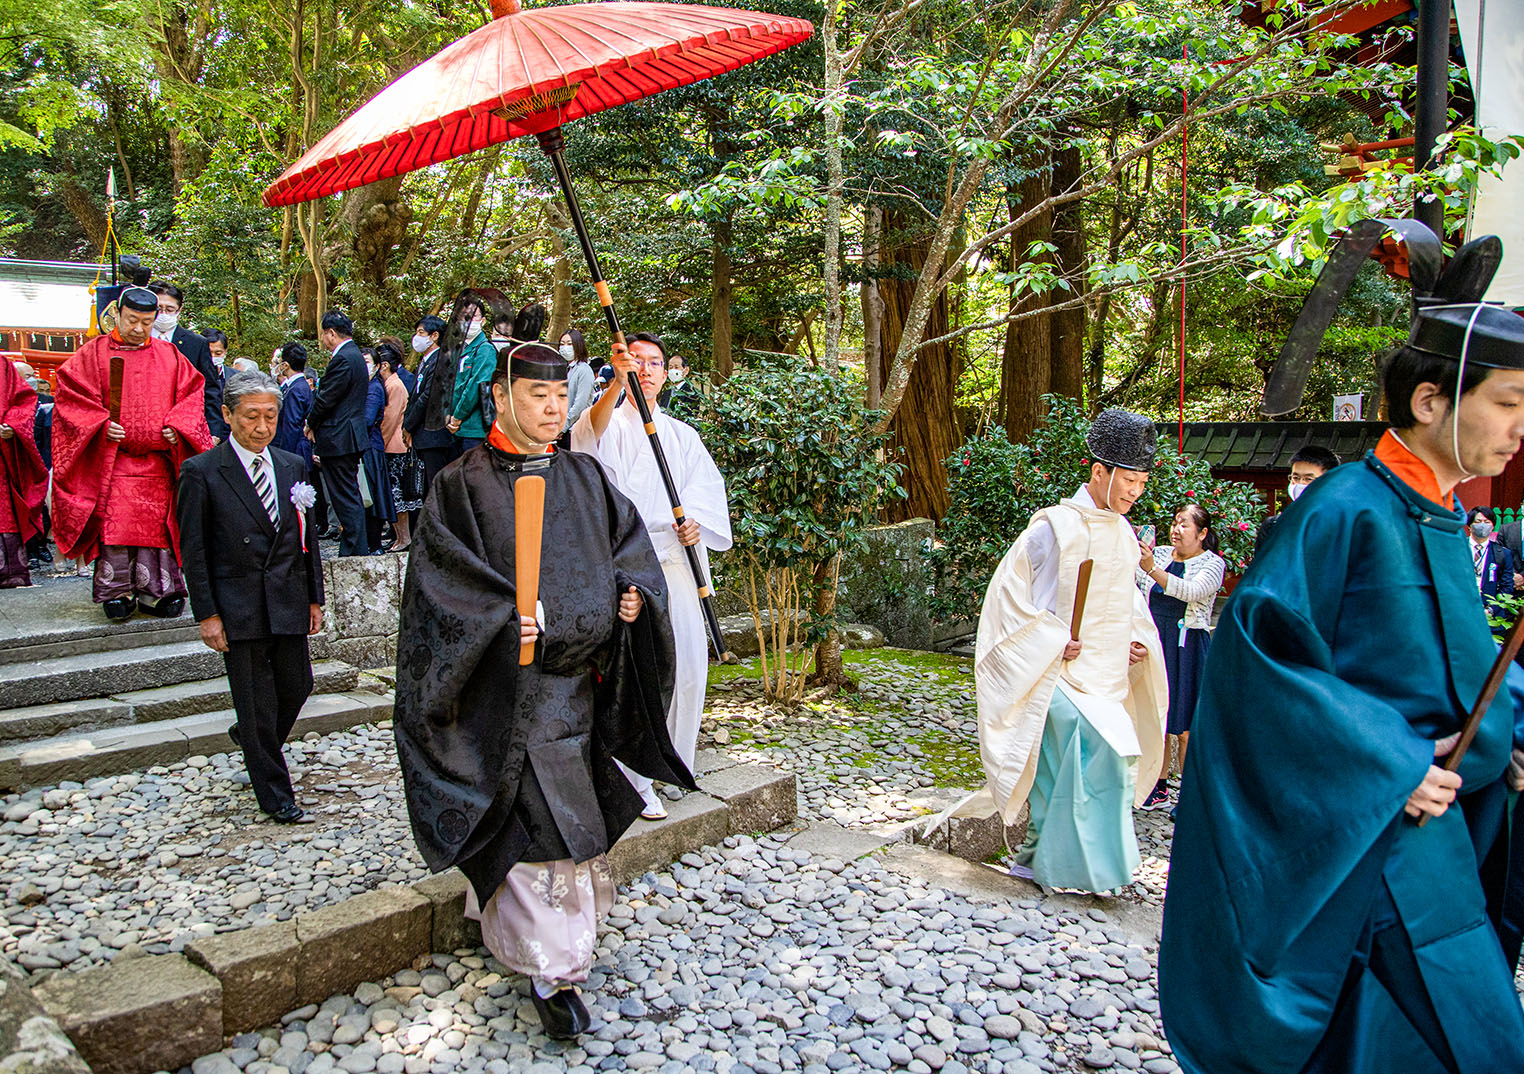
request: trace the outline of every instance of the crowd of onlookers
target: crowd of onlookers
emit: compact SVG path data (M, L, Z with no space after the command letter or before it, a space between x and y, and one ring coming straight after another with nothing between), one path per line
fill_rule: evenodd
M185 294L174 284L150 283L160 302L152 335L171 342L204 377L207 421L215 443L226 439L229 430L221 415L221 386L235 372L268 372L281 385L281 414L274 446L302 457L318 499L319 539L339 539L343 527L331 495L334 482L353 487L363 508L363 541L341 547L340 556L405 551L425 492L438 470L485 438L491 417L482 410L499 347L512 342L513 312L488 308L486 300L463 297L445 317L431 311L417 319L408 342L384 330L368 345L355 344L364 363L364 403L321 416L330 425L357 421L364 432L353 475L315 449L316 432L308 418L323 389L319 366L330 367L335 347L326 347L295 340L276 348L267 363L233 353L228 335L216 327L197 332L180 322L185 310ZM557 346L571 366L567 430L615 381L614 368L608 363L591 364L584 335L573 327L561 334ZM51 468L50 439L53 401L48 382L23 362L16 369L39 395L34 438L45 463ZM669 384L664 394L676 411L697 395L686 360L674 353L668 363ZM35 571L55 562L45 531L26 543L29 566ZM59 563L58 572L90 574L89 563ZM353 341L356 330L341 314L343 339ZM348 451L330 455L347 463ZM445 350L448 369L439 368Z

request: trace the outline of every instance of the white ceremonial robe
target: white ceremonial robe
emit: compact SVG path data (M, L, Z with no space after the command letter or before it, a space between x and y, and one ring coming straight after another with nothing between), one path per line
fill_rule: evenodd
M690 770L693 764L706 690L709 641L697 589L684 550L676 536L671 506L637 408L627 401L617 407L601 439L594 435L590 411L585 411L572 426L571 449L597 457L615 487L633 502L645 524L666 578L676 653L675 685L666 720L674 748ZM724 551L733 545L725 481L694 428L652 407L653 419L685 515L699 525L701 537L697 550L706 578L710 579L707 550ZM650 787L645 777L631 776L638 789Z
M1123 515L1098 508L1083 485L1072 498L1038 512L1004 557L991 580L980 615L975 662L976 695L982 759L994 804L1007 823L1013 823L1032 789L1043 732L1054 691L1058 688L1122 758L1138 757L1137 770L1156 773L1162 760L1164 717L1168 710L1168 687L1158 633L1133 577L1142 553L1132 528ZM1088 557L1095 561L1080 634L1081 655L1070 663L1061 659L1069 634L1079 564ZM1143 642L1149 657L1129 665L1127 653L1131 641ZM1142 780L1135 785L1135 804L1142 803L1153 783Z

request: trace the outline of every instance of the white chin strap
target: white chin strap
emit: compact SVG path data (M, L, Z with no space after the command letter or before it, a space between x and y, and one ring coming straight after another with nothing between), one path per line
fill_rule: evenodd
M1115 510L1112 501L1112 493L1115 475L1117 471L1117 467L1112 467L1108 483L1106 498L1107 502L1104 506L1109 510Z
M1462 480L1468 480L1477 476L1465 468L1460 456L1458 427L1460 406L1470 339L1475 321L1485 306L1479 303L1473 310L1468 322L1459 360L1459 366L1455 390L1454 405L1452 411L1452 451L1457 467L1464 476Z

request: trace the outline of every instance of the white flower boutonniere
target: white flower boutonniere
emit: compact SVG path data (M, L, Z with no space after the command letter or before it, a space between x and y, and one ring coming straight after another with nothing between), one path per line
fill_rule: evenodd
M290 491L290 501L298 510L299 533L303 552L308 552L306 532L307 528L306 512L316 504L316 492L312 485L305 482L298 482L293 484Z
M305 511L316 505L316 492L312 485L305 482L297 482L291 487L290 496L291 503L300 510Z

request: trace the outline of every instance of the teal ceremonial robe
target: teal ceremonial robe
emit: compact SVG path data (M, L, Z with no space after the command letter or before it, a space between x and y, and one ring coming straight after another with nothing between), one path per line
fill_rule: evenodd
M1486 909L1466 816L1456 807L1419 829L1402 808L1433 762L1433 741L1459 730L1498 651L1484 618L1459 513L1421 497L1372 454L1323 476L1286 513L1224 610L1210 649L1179 801L1159 960L1160 998L1165 1028L1180 1064L1190 1074L1297 1074L1327 1035L1353 1042L1361 1071L1419 1072L1444 1069L1370 972L1358 978L1350 970L1375 916L1395 910L1419 967L1397 990L1402 1000L1431 1002L1460 1072L1524 1071L1524 1018ZM1514 735L1513 702L1504 690L1491 706L1460 769L1463 796L1493 786L1504 773ZM1499 818L1468 818L1495 831ZM1500 794L1476 796L1499 810Z

